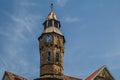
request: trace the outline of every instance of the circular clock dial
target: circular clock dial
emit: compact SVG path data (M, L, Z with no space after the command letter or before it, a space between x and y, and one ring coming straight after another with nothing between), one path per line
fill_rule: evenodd
M47 35L45 39L46 42L48 43L52 41L52 35Z

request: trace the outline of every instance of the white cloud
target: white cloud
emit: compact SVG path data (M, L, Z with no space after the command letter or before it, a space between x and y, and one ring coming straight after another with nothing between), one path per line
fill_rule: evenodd
M6 61L4 60L3 56L0 56L0 64L1 62L0 66L0 68L1 66L0 71L4 70L3 71L6 69L7 65Z
M6 43L11 42L9 43L14 43L19 42L20 43L22 41L27 41L27 36L26 38L23 32L20 28L16 27L13 28L12 26L5 26L7 27L7 30L0 29L0 34L2 39L4 37L8 42ZM6 46L8 44L3 44ZM10 29L8 28L10 27Z
M120 56L120 52L112 52L114 53L109 52L111 53L107 53L103 56L106 58L112 58L119 57Z
M81 20L79 18L75 17L68 17L64 18L65 23L66 22L71 22L69 23L74 22L79 22Z
M115 65L111 64L110 63L109 68L112 70L116 70L120 69L119 65L120 66L119 64L113 64Z
M31 24L27 22L23 19L21 19L17 17L11 15L11 17L10 15L11 19L17 23L19 23L17 24L23 26L31 33L32 33L31 26L28 24Z
M20 5L23 6L36 6L38 4L34 3L24 2L21 2Z
M29 63L30 62L28 62L23 58L24 59L20 59L19 62L21 64L24 66L27 66L28 68Z
M8 21L4 21L5 25L0 25L0 34L1 38L0 39L4 40L5 38L5 41L0 42L2 43L0 56L0 75L0 80L2 76L5 70L7 70L17 74L17 73L22 74L20 73L31 72L29 73L36 71L35 69L31 69L34 67L31 67L32 63L30 62L29 61L28 55L29 55L30 58L32 56L28 54L32 52L29 50L31 49L31 45L34 46L34 43L29 42L37 38L34 38L35 36L34 32L37 30L38 30L38 23L41 18L40 14L36 15L29 12L28 9L29 7L26 8L26 6L33 6L37 4L33 3L16 2L14 8L12 15L11 13L4 10L4 15L7 19L6 20ZM32 60L33 62L34 64L34 60ZM27 46L27 47L24 46L28 45ZM35 65L34 68L36 67ZM34 54L34 51L33 52Z
M21 6L25 7L34 6L38 6L38 5L35 1L27 0L18 0L20 1L16 0L15 1L16 6Z
M57 0L57 4L62 7L65 6L68 0Z
M25 50L24 46L22 45L25 44L29 43L31 37L28 37L32 35L34 38L33 31L37 26L36 25L36 24L38 20L39 18L40 20L40 16L28 15L27 16L22 18L19 16L16 17L14 14L5 13L11 21L10 20L10 24L9 22L7 26L6 24L6 30L4 25L0 29L0 33L1 37L6 37L4 38L8 41L7 42L3 44L2 50L3 50L5 54L2 55L6 57L4 57L0 59L0 63L1 63L0 67L4 67L0 69L0 73L1 73L8 69L11 71L19 72L21 73L25 72L29 72L28 69L28 68L30 64L30 63L27 59L27 57L23 57L29 54L23 54L26 53L27 49ZM25 68L20 68L20 67L24 67ZM17 67L19 66L19 68L15 68Z
M15 30L17 32L21 32L25 30L31 33L32 35L33 33L33 31L36 25L37 23L38 25L37 21L42 18L41 17L40 15L32 15L31 13L31 15L27 13L21 13L21 15L19 15L20 13L18 15L14 14L16 15L12 14L10 14L6 12L4 13L10 18L12 18L10 19L14 21L14 25L16 25L16 27L14 27L19 29ZM19 27L18 28L18 26L19 26Z
M0 30L0 35L7 37L10 37L10 34L6 32L4 32L1 28Z

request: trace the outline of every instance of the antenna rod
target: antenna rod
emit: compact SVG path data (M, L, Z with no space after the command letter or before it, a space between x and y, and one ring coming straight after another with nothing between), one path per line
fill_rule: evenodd
M51 8L51 11L53 11L53 3L51 3L51 7L50 5Z

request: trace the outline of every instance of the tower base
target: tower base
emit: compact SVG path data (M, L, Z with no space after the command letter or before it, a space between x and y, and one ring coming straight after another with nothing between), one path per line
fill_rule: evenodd
M42 76L39 78L33 79L36 80L63 80L62 77L63 76L51 75L44 75L46 76Z

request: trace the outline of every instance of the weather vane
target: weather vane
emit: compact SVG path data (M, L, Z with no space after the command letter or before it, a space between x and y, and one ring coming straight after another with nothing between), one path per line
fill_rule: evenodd
M50 8L51 6L51 10L52 12L54 5L53 7L53 3L52 2Z

